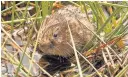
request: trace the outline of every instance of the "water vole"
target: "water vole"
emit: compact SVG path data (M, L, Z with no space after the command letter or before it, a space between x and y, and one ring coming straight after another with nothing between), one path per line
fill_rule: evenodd
M94 26L87 20L86 15L86 14L81 12L81 10L77 7L71 5L67 5L60 9L56 12L48 17L46 23L41 27L45 28L44 27L46 28L42 30L42 32L39 37L39 43L38 47L43 54L50 55L57 55L66 57L70 56L74 53L72 48L68 45L70 44L71 46L72 44L68 28L68 24L70 28L72 33L76 48L77 49L79 50L80 49L85 45L87 41L88 41L93 37L93 33L86 28L87 26L90 30L94 31ZM82 23L82 24L80 23L81 21Z

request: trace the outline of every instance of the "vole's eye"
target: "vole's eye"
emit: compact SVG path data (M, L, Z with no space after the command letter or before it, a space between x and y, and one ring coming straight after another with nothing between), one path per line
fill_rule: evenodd
M56 38L57 36L57 34L52 35Z

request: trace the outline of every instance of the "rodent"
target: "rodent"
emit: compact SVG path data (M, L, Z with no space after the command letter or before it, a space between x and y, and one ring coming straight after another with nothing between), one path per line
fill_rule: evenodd
M59 9L59 10L52 14L48 17L47 16L45 21L41 26L41 31L40 33L38 43L39 41L38 47L39 53L43 55L39 62L41 66L45 66L45 67L43 67L46 71L52 75L55 75L55 73L63 71L71 67L71 63L70 60L73 56L74 55L74 51L72 47L69 45L73 45L72 44L69 31L68 26L70 27L74 42L77 50L79 50L93 37L93 33L90 31L94 31L95 29L92 23L88 21L87 17L86 19L86 14L82 13L79 8L72 5L68 5ZM89 31L87 28L87 26L90 29ZM47 62L49 64L46 64ZM41 74L44 75L46 74ZM44 65L48 65L46 66Z
M93 33L91 32L92 31L96 30L94 29L94 25L90 22L88 20L86 16L86 14L81 12L80 8L77 7L72 5L69 5L65 6L61 8L53 14L51 14L48 18L46 24L45 22L45 27L46 27L42 32L42 33L39 38L39 43L38 47L41 52L44 52L41 54L50 55L56 55L66 57L73 55L74 53L73 49L69 46L69 44L72 45L72 44L67 24L68 21L69 25L69 28L70 26L71 30L75 44L77 50L81 49L86 43L87 42L93 37ZM86 28L87 26L91 31L87 30L89 29ZM83 24L79 23L80 20ZM85 24L86 26L85 28Z

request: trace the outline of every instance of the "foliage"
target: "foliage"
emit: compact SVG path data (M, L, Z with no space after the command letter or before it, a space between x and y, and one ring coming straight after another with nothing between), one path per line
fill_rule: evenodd
M94 24L96 28L96 32L91 31L94 35L94 36L81 50L81 52L76 52L80 55L81 59L82 62L80 64L82 68L83 75L80 75L81 77L85 75L89 77L96 77L98 74L100 77L104 76L111 77L126 77L128 74L128 59L128 46L124 43L128 43L128 6L128 2L124 1L120 2L111 2L91 1L78 1L76 2L69 1L65 2L62 2L59 4L64 5L65 3L74 5L75 6L80 7L83 13L84 12L87 16L88 20ZM1 44L2 52L2 57L1 55L2 62L6 62L6 64L11 63L14 68L14 75L15 77L20 76L27 77L35 75L37 75L37 74L30 71L36 67L38 67L39 68L48 75L52 77L52 76L42 68L34 58L36 54L37 40L33 41L34 33L38 33L39 28L46 16L52 14L53 8L54 8L53 4L56 2L48 1L41 1L43 2L38 1L32 2L34 1L21 1L17 2L11 1L10 2L4 1L3 3L2 1L1 13L2 39L2 46ZM23 27L27 26L28 30L25 34L26 37L27 35L27 39L22 39L22 45L19 44L16 40L11 37L13 33L20 29L21 28L25 28ZM26 58L26 56L28 60L29 68L26 67L23 62ZM29 51L29 46L33 48L33 52L32 53L30 49ZM78 73L73 75L74 76L79 76L79 72ZM2 73L2 77L5 77L5 74ZM19 34L20 37L24 37L23 36ZM9 48L7 47L11 47L11 51ZM37 70L33 71L36 72Z

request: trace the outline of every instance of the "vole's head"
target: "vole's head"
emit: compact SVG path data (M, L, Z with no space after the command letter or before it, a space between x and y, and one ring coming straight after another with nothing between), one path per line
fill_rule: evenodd
M90 30L94 31L94 27L83 15L83 13L78 12L77 14L76 10L79 9L73 6L69 6L69 10L68 7L68 6L65 7L61 9L57 11L59 12L57 12L51 15L50 16L47 20L45 24L43 24L42 28L45 28L42 30L42 34L40 34L39 47L40 50L45 54L49 55L53 55L66 56L64 57L70 56L74 53L73 51L72 44L69 31L68 26L68 24L70 28L72 33L73 38L75 45L78 50L82 48L80 47L83 47L86 42L90 40L93 36L93 35ZM74 13L76 12L76 14L75 15L71 15L74 14ZM80 21L84 24L82 24L78 21ZM87 27L90 29L89 31L87 28ZM65 10L67 11L64 11Z

